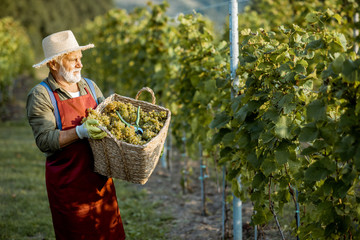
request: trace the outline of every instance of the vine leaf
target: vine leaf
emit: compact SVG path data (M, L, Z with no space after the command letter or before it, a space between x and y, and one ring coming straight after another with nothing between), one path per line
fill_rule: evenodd
M292 124L291 119L286 116L281 116L275 126L275 132L278 137L288 139L292 138L291 129Z
M234 117L240 122L244 122L248 112L249 112L249 108L247 103L246 105L242 106L236 113Z
M312 23L314 23L318 21L319 20L316 14L317 13L308 13L305 18L307 22Z
M266 183L265 179L266 180L267 179L265 175L261 172L258 172L253 179L252 184L252 188L259 189L261 189Z
M224 112L221 112L219 113L215 116L213 120L210 124L210 128L220 128L224 126L229 122L231 118Z
M359 147L360 143L357 148L357 150L354 157L354 162L357 170L360 171L360 145Z
M212 144L215 145L219 143L220 143L224 136L226 134L232 131L230 130L232 129L225 128L221 128L218 132L213 135Z
M314 124L309 124L307 125L301 129L301 131L299 135L299 141L302 142L311 142L315 140L317 138L318 134L318 130Z
M308 121L315 121L322 120L326 119L326 107L324 103L320 100L315 100L309 104L306 110L307 117Z
M235 141L234 141L236 136L236 132L234 131L227 133L223 136L222 142L223 141L224 146L228 146L230 147L234 146Z
M288 114L292 112L296 107L296 103L294 101L294 94L287 94L282 97L282 98L279 102L279 107L282 107L284 112L284 114Z
M305 181L311 181L309 182L318 181L324 179L330 174L336 170L336 163L331 160L331 159L326 157L324 158L323 158L310 165L308 169L305 172Z
M337 74L341 73L342 72L345 59L346 58L342 55L339 56L332 62L331 67L334 73Z
M262 159L257 157L255 153L249 153L246 158L249 163L255 168L257 169L261 166L262 162Z
M269 159L269 158L264 160L261 166L264 173L266 177L267 176L268 176L277 169L277 167L276 163L273 159Z
M291 155L289 151L283 150L278 150L276 151L275 152L275 158L278 164L284 164L288 162L288 161L291 157Z
M321 39L317 39L319 40L315 40L307 44L305 51L306 50L313 50L320 49L324 47L324 41Z
M311 165L310 166L305 172L305 181L309 181L311 182L318 181L325 178L328 175L329 171L325 168L318 164L315 163Z
M358 59L355 61L353 61L348 59L344 61L344 65L342 70L342 74L344 75L346 81L352 83L352 82L356 82L360 80L360 60Z

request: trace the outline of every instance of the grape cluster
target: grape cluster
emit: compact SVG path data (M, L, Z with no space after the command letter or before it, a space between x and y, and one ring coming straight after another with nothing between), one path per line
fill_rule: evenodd
M136 134L134 129L125 125L120 119L116 113L116 110L120 114L125 121L130 124L135 125L136 120L137 116L137 108L130 103L125 103L117 101L113 101L106 106L101 113L99 113L92 109L88 109L88 116L83 121L87 119L94 119L98 120L99 124L107 128L116 138L120 140L131 144L140 145L144 145L157 135L163 126L167 118L167 111L157 111L153 110L149 112L144 111L140 108L140 116L139 127L143 129L143 134Z

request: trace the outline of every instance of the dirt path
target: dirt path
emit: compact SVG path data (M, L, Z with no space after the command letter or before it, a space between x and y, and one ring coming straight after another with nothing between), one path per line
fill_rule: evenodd
M154 171L148 182L142 188L146 189L151 200L162 202L165 209L169 210L172 215L175 219L171 223L171 228L167 237L171 239L202 240L221 239L222 229L222 203L221 180L221 172L216 173L214 168L208 166L207 173L211 176L206 181L205 189L206 195L205 206L206 216L203 215L204 211L201 195L201 187L199 178L200 174L199 161L189 161L189 168L192 173L188 175L189 183L187 188L183 189L181 185L181 173L184 167L182 162L174 159L171 163L171 170L162 167L160 162ZM251 213L251 207L246 204L243 207L243 217L244 227L243 239L248 239L249 234L253 234L249 224ZM231 231L227 231L228 239L231 239ZM230 215L229 217L229 225L232 221ZM181 159L176 156L175 159ZM231 226L227 225L229 230ZM218 184L216 179L219 180Z

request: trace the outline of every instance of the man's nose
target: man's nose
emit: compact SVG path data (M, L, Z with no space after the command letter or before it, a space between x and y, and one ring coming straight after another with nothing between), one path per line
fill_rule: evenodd
M77 60L76 65L77 68L82 68L83 66L81 60Z

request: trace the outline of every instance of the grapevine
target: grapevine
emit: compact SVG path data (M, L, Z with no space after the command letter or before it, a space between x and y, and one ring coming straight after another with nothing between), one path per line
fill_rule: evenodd
M137 145L144 145L157 135L160 131L164 125L167 118L167 115L166 111L157 111L153 110L149 112L140 109L140 119L139 124L143 130L143 134L136 134L134 129L125 125L120 119L116 113L117 110L125 121L131 124L135 124L137 116L137 108L130 103L126 103L114 101L107 105L101 113L99 113L93 109L88 109L88 116L83 121L90 119L94 119L98 120L99 124L106 127L114 137L116 137L118 140Z
M357 119L360 112L358 80L360 61L352 51L354 43L360 38L352 39L352 28L358 28L358 24L354 24L352 18L359 5L356 1L316 1L258 0L239 16L240 30L239 66L236 72L241 84L235 87L238 94L234 99L230 98L231 88L228 61L228 42L219 41L205 20L199 14L179 16L174 23L163 13L166 6L156 7L151 5L149 13L145 8L129 14L121 10L112 11L87 25L83 36L98 45L98 52L92 52L87 72L96 79L102 79L106 92L111 85L111 92L131 92L138 85L149 85L160 98L160 102L171 110L173 116L172 129L175 145L179 146L184 137L186 154L190 157L198 156L198 143L202 143L202 149L209 155L218 148L219 163L226 167L228 181L232 183L232 190L235 196L251 200L256 211L252 218L252 225L268 224L291 200L291 189L296 189L299 195L295 202L308 211L301 211L301 225L297 228L294 222L290 223L293 233L303 239L315 239L360 238L358 231L359 219L358 202L358 191L360 164L359 128ZM241 189L236 179L241 176ZM258 9L269 9L264 12Z

